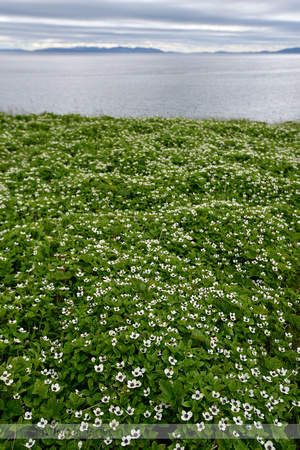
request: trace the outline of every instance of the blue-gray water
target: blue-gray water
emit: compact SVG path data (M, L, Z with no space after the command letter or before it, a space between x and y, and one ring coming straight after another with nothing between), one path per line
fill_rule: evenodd
M92 116L105 114L117 117L162 116L167 117L212 118L245 118L253 120L271 122L293 120L300 120L300 55L227 55L121 54L12 54L0 53L0 111L16 113L28 112L39 113L46 111L62 114L75 113Z

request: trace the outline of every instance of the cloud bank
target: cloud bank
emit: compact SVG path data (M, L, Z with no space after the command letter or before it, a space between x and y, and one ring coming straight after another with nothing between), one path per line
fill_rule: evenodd
M106 0L74 0L3 0L0 5L0 48L21 48L30 50L56 46L61 47L83 45L107 47L116 46L136 46L153 47L168 51L180 51L185 52L226 50L227 51L247 51L278 50L282 48L300 46L300 0L250 0L243 1L237 0L213 0L207 1L179 0Z

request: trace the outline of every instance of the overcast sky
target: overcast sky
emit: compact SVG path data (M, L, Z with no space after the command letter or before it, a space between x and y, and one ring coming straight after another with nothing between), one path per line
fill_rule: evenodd
M119 46L134 46L152 47L167 51L180 51L185 52L225 50L230 51L247 51L278 50L283 48L300 47L300 0L147 0L0 0L0 48L21 48L30 50L39 48L87 45L104 47Z

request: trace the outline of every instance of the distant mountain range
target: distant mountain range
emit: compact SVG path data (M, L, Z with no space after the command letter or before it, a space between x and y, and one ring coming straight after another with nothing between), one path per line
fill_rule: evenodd
M299 54L300 52L300 48L287 48L289 49L284 49L277 51L269 51L251 52L238 52L238 54L283 54L281 53L288 54ZM223 53L228 54L235 54L235 52L227 52L219 51L214 53L221 54Z
M158 49L150 48L137 47L133 48L125 47L114 47L110 48L92 47L85 47L81 47L63 48L48 48L35 50L31 51L19 49L0 49L0 51L8 52L45 53L168 53Z
M153 53L159 54L172 53L181 53L179 52L165 52L161 50L153 48L135 47L136 48L124 47L114 47L110 48L92 47L88 47L80 46L82 47L62 48L48 48L30 51L26 50L18 49L0 49L0 52L27 53L148 53L146 54ZM210 52L197 52L197 54L300 54L300 48L288 48L277 51L246 52L228 52L224 51Z

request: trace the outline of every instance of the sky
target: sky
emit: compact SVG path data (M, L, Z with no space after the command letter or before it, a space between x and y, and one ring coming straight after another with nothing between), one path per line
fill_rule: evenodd
M300 0L129 0L0 0L0 48L13 49L17 48L32 50L50 47L96 46L103 47L125 46L130 47L152 47L167 51L189 52L240 51L275 51L285 48L300 47Z

